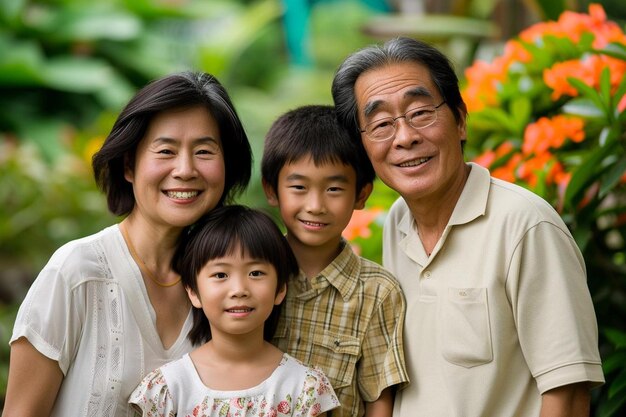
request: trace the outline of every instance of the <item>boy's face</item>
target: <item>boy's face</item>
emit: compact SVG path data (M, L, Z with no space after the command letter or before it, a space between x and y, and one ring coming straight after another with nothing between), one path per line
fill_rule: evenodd
M335 250L340 241L342 232L349 222L354 209L362 209L372 189L372 185L368 184L356 195L356 172L351 166L333 162L317 166L310 157L304 157L284 166L280 171L277 190L273 190L270 185L264 184L265 191L270 205L278 207L283 221L287 229L287 238L291 245L321 249Z

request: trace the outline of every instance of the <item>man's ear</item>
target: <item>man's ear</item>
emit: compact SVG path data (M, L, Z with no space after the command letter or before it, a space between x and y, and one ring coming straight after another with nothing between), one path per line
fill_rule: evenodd
M358 195L353 208L359 210L364 208L367 200L371 194L373 190L373 183L366 183L361 189Z
M263 189L266 196L267 202L273 207L277 207L278 205L278 197L275 190L274 189L264 178L262 182Z
M187 294L193 306L200 309L202 308L202 305L200 299L192 289L188 287L186 287Z
M274 305L278 305L281 304L284 299L286 295L287 289L287 284L284 284L282 289L279 291L278 292L275 297Z

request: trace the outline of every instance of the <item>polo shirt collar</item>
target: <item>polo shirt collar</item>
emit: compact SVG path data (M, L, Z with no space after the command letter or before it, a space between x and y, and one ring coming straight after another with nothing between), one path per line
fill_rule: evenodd
M357 278L360 273L360 264L358 256L354 253L352 248L349 243L342 239L343 249L339 254L327 267L311 280L311 290L300 294L296 297L307 300L313 298L319 294L330 285L336 289L344 300L348 300L357 287Z
M485 168L470 161L471 170L469 176L449 221L447 226L458 225L468 223L477 218L485 214L486 210L491 178L489 171ZM397 230L405 235L409 235L414 228L414 218L408 209L398 223Z
M413 243L419 239L414 219L409 209L406 211L398 223L397 229L403 236L400 240L399 245L411 259L420 265L424 266L429 264L444 243L453 226L468 223L485 214L491 180L489 171L483 167L470 162L471 169L467 180L456 204L452 214L443 232L442 236L433 251L433 257L427 256L423 249Z
M485 214L487 205L491 179L489 171L485 168L475 163L469 162L468 164L471 168L469 176L449 221L447 226L458 225L468 223Z

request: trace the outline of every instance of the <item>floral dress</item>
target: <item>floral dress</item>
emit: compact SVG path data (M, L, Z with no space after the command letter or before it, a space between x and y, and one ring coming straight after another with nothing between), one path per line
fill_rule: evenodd
M304 417L315 416L339 406L337 398L328 380L321 370L310 368L288 354L284 354L278 366L268 378L257 386L245 390L229 391L221 391L210 389L203 384L190 357L187 353L180 359L169 363L148 374L130 396L129 402L143 417L278 417L287 416Z

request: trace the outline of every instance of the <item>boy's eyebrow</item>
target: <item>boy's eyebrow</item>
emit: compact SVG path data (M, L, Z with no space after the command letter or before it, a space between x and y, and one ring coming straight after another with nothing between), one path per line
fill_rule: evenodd
M324 176L324 180L338 182L346 183L349 182L348 178L344 175L333 175L325 177ZM301 174L295 173L289 175L284 179L287 181L299 181L308 179L309 177L306 176Z

